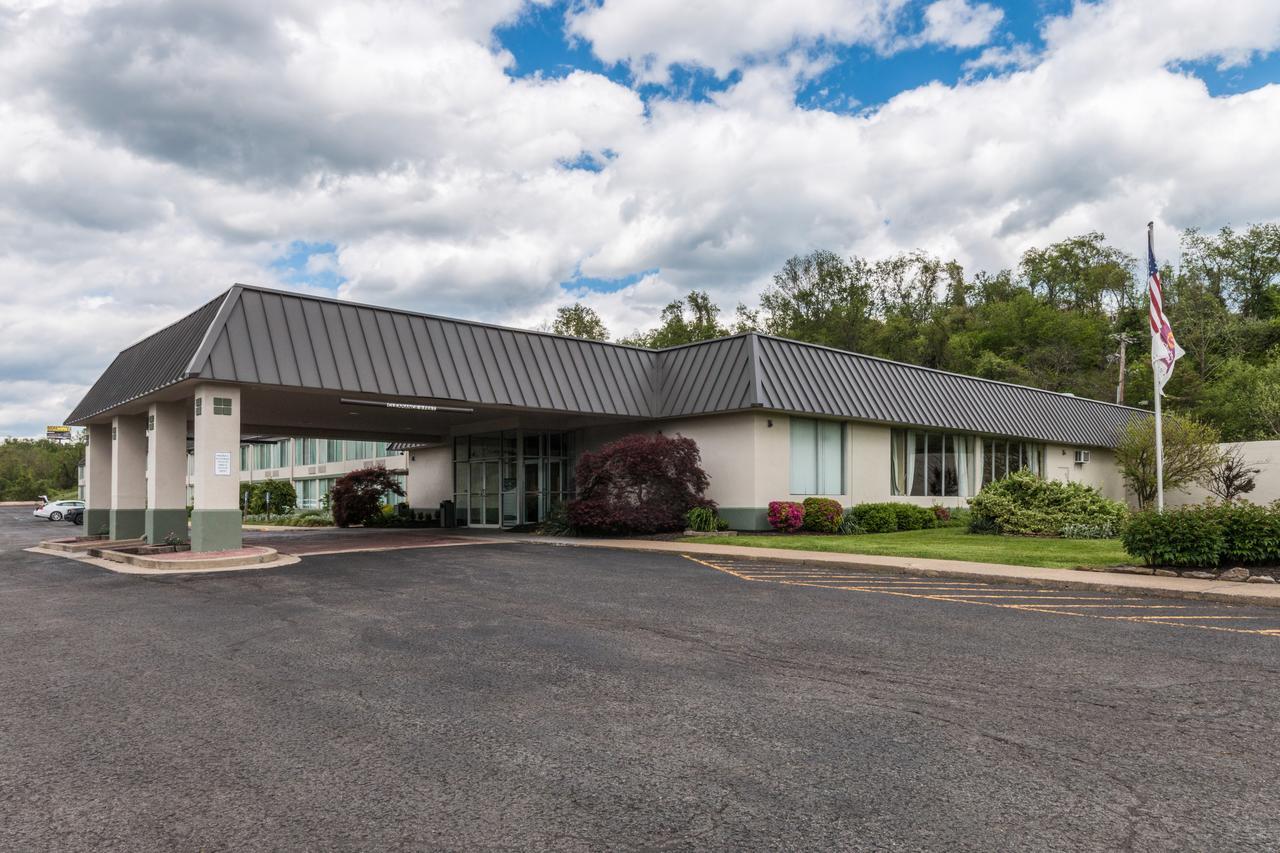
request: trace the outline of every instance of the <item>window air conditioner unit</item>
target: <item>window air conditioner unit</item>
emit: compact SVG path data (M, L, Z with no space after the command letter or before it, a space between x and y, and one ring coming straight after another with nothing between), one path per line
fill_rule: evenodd
M1091 453L1089 450L1077 449L1074 458L1076 464L1087 464L1090 460Z

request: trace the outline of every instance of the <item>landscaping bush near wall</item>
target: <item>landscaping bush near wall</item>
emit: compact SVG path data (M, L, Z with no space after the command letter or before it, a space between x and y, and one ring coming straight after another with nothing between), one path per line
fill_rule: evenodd
M683 530L688 510L699 506L716 507L704 494L711 481L703 469L697 444L690 437L634 434L606 445L597 452L583 452L576 466L575 480L578 497L568 504L568 519L573 528L581 532L610 534L651 533Z
M1067 483L1044 479L1027 471L1018 471L987 485L970 502L970 531L977 533L995 533L1013 535L1059 536L1068 528L1078 533L1083 527L1102 528L1119 526L1129 514L1125 504L1104 498L1097 489L1078 483Z
M777 531L790 533L799 531L803 527L804 519L804 509L801 503L789 501L771 501L768 508L768 519L772 528Z
M269 510L272 515L290 513L296 508L297 498L295 487L289 480L269 480L255 482L245 482L240 484L241 506L250 514L262 514L268 511L267 494L271 495Z
M1127 552L1153 566L1213 568L1225 563L1236 565L1280 565L1280 502L1265 507L1244 502L1221 505L1212 504L1184 507L1163 512L1146 511L1134 514L1123 527L1121 540Z
M840 503L834 499L814 497L804 499L802 506L803 522L803 529L814 532L823 533L835 533L839 530L843 516L843 509Z
M933 509L903 502L861 503L850 508L849 514L853 521L864 533L882 533L930 528L937 524L937 517Z

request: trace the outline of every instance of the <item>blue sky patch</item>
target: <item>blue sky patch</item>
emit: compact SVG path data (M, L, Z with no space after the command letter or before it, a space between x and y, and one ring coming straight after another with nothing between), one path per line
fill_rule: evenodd
M646 277L658 273L660 269L656 267L616 278L601 278L582 276L576 269L573 278L561 283L561 288L571 293L579 293L583 291L604 292L613 292L634 284Z
M289 244L285 253L271 261L267 266L283 280L291 284L335 290L347 280L336 271L337 245L331 242L316 242L294 241Z

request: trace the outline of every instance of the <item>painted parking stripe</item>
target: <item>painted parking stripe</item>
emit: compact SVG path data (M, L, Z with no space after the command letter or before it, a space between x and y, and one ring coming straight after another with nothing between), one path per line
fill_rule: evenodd
M1135 624L1161 626L1280 638L1280 627L1252 628L1219 624L1225 621L1233 622L1253 620L1264 623L1278 617L1179 614L1130 612L1121 614L1098 612L1109 609L1156 610L1160 611L1193 606L1154 603L1126 604L1120 602L1142 601L1140 597L1077 596L1064 594L1067 590L1033 590L1028 594L1013 591L994 593L972 593L948 588L945 581L932 582L929 578L912 579L900 578L905 584L863 581L857 584L836 584L802 579L782 572L740 571L686 554L682 556L693 562L745 581L869 593L953 604L993 607L1031 613L1128 622ZM1089 604L1070 603L1081 601L1093 602Z

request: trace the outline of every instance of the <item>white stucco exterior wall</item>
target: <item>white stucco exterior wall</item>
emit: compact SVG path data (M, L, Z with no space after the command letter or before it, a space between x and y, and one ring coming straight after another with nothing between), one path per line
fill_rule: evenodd
M1280 499L1280 440L1240 443L1246 461L1262 471L1255 476L1255 490L1242 497L1255 504L1267 504ZM1212 495L1200 485L1193 485L1180 492L1166 492L1166 506L1180 506L1202 503ZM1235 447L1237 443L1226 443L1218 446L1223 450Z
M584 431L584 449L595 450L607 442L633 432L659 432L684 435L698 442L704 466L712 481L707 495L719 505L723 514L734 526L761 525L769 503L776 500L802 501L811 495L790 493L790 415L764 412L748 412L610 427ZM965 507L968 496L893 496L890 469L892 426L859 422L845 422L845 474L842 492L816 496L833 498L845 506L868 502L899 501L925 506ZM1045 477L1083 483L1100 489L1109 498L1125 501L1125 491L1111 450L1090 448L1090 463L1075 464L1075 446L1045 445Z
M416 449L406 454L408 474L407 479L407 501L413 510L428 510L438 508L442 501L453 499L452 443L439 447Z

